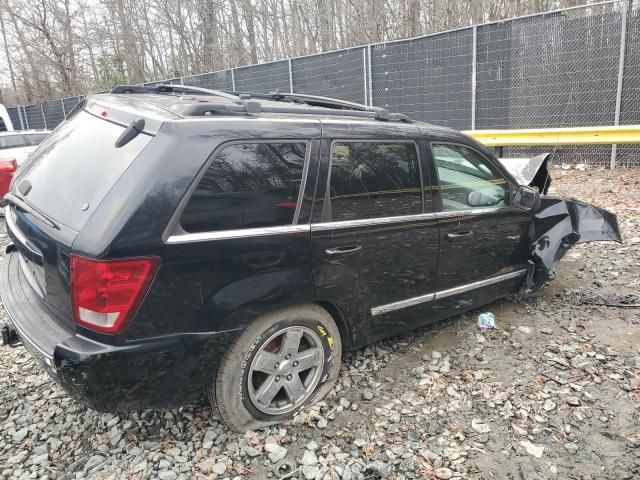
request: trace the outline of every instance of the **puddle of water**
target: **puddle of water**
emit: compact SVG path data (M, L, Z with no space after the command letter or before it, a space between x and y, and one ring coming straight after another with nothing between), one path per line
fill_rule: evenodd
M445 329L440 331L438 334L428 337L424 343L423 349L419 352L420 356L431 353L435 351L443 352L455 346L457 342L457 337L455 327L454 325L450 325Z

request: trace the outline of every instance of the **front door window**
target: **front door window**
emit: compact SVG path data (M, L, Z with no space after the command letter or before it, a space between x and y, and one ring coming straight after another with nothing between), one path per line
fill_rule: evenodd
M508 184L505 178L499 174L487 159L477 151L470 148L458 145L442 144L433 144L432 148L438 172L440 188L442 193L443 211L454 211L478 208L503 207L508 203Z

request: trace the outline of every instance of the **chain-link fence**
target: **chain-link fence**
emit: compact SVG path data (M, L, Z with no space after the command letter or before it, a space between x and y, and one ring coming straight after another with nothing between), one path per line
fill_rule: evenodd
M172 83L239 92L292 92L334 97L404 113L415 119L458 129L492 129L640 124L640 7L630 0L612 0L594 4L449 31L416 38L382 43L190 76L152 82L147 84ZM21 128L55 128L82 97L72 97L45 103L8 109L14 125ZM556 161L608 165L612 159L612 145L554 148ZM640 145L626 145L617 148L617 165L640 165ZM540 148L506 148L504 154L524 155L540 152Z

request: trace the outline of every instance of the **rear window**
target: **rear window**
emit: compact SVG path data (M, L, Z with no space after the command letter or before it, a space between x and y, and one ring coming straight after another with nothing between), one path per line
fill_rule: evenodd
M98 118L82 110L58 126L38 147L19 171L18 175L14 182L17 188L26 179L32 187L24 199L50 218L77 231L81 229L91 214L127 168L150 141L152 137L144 134L139 135L121 148L115 148L114 143L126 128Z
M227 146L217 153L196 188L182 214L181 225L184 230L191 233L224 230L289 225L293 221L302 180L306 153L306 143L245 143Z

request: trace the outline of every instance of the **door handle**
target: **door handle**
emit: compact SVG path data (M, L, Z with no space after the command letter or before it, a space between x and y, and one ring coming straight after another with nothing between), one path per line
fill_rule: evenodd
M473 231L464 231L462 232L448 233L445 238L450 241L454 241L459 240L472 238L473 236Z
M326 254L331 256L336 255L354 253L358 252L362 250L362 245L350 245L348 246L341 246L333 248L327 249L325 250Z

